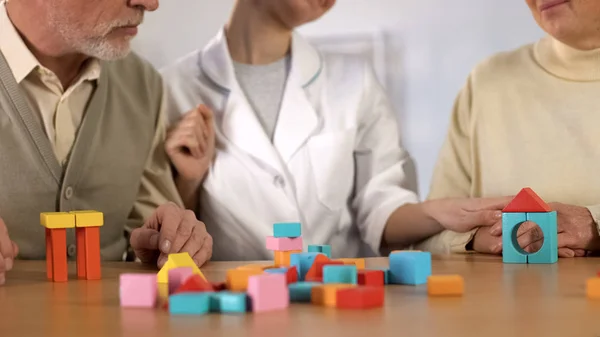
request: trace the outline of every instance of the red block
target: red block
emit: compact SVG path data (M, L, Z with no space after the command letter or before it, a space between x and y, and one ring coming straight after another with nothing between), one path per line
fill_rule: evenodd
M322 282L323 274L323 267L327 265L344 265L343 261L333 261L328 258L324 255L318 255L315 259L311 267L305 276L305 281L314 282Z
M520 191L512 201L503 209L503 212L510 213L524 213L531 212L529 213L540 212L551 212L552 210L549 205L542 200L531 188L525 188Z
M46 257L47 261L47 277L55 282L66 282L68 279L68 275L66 233L66 229L62 228L63 229L46 229L46 242L47 246L46 249L47 254L51 253ZM49 244L50 249L47 248Z
M338 290L336 294L336 307L342 309L366 309L382 307L384 303L385 291L385 287L374 287L363 286L359 287L347 288Z
M186 292L210 292L215 291L215 288L208 282L204 280L201 276L196 274L191 276L185 280L181 286L174 292L174 294Z
M358 284L366 286L385 286L385 276L383 270L358 270Z
M288 269L286 273L286 278L287 284L289 284L296 283L298 280L298 274L296 266L295 266L288 268Z

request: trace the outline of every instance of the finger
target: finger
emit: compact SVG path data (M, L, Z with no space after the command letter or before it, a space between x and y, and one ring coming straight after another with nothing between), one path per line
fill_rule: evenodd
M148 219L143 227L156 229L160 231L159 244L159 249L163 254L170 254L172 244L176 237L178 228L183 218L183 211L180 207L170 201L169 203L159 206L155 211Z
M214 136L214 114L212 110L206 106L202 105L201 107L200 105L199 111L201 114L204 120L206 126L206 130L205 137L208 139L212 139Z
M0 286L5 284L5 274L4 272L0 272Z
M566 233L558 233L557 240L558 247L561 248L569 247L570 248L576 246L577 244L576 240L573 239L573 237Z
M517 230L517 237L530 233L531 231L535 229L539 229L539 227L534 223L530 221L525 221L527 222L522 223Z
M482 210L494 210L501 211L507 205L512 201L513 197L509 196L509 197L482 198L477 198L474 204L474 208L469 209L473 211Z
M187 241L183 246L179 252L186 252L192 257L198 253L202 247L204 242L204 238L206 235L206 233L202 233L201 229L198 228L198 226L195 226L192 231L191 235Z
M182 220L177 228L176 235L171 248L170 253L177 253L182 252L183 247L191 237L193 233L194 228L197 221L193 212L186 209Z
M0 274L2 274L6 272L6 261L4 256L0 253Z
M479 211L470 211L465 219L469 223L479 227L484 226L490 226L497 225L498 221L502 219L502 211L484 210Z
M587 253L585 250L581 249L576 249L572 250L575 252L575 257L584 257L588 254Z
M541 242L539 246L541 247L541 243L543 243L543 233L539 227L535 226L533 228L525 232L516 238L520 247L525 248L535 243Z
M206 151L207 145L207 140L206 136L208 131L207 132L206 127L202 118L198 118L198 122L197 123L192 129L196 138L196 140L199 144L202 152L204 153Z
M490 227L489 231L492 236L501 236L502 234L502 220L499 220L501 221L497 221L492 227Z
M541 248L543 244L543 238L533 242L527 246L524 247L523 250L529 253L533 253L539 251Z
M131 246L135 249L158 250L158 246L160 234L156 229L150 228L145 228L143 227L134 229L131 234L130 241Z
M13 256L16 258L18 256L19 252L19 248L17 244L13 241L12 242L13 252Z
M172 154L175 153L188 152L184 150L187 149L194 157L199 158L202 156L202 151L198 142L197 137L193 129L181 129L175 133L168 139L166 144L167 152Z
M193 259L197 266L200 267L210 260L212 256L212 236L208 235L204 237L204 242L201 249L193 256Z
M559 248L558 251L558 256L562 258L570 258L575 257L575 253L572 249L568 248Z
M6 270L10 269L6 267L12 267L13 251L12 241L10 240L7 227L2 219L0 217L0 253L8 266L5 265Z

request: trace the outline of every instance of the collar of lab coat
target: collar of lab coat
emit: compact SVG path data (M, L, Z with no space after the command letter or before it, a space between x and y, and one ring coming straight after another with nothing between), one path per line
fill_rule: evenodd
M215 38L206 46L202 53L202 62L201 66L205 74L216 84L222 88L229 91L233 86L236 80L231 56L228 47L225 34L225 30L223 27L219 32ZM320 75L322 67L322 60L317 50L298 34L294 32L292 36L292 60L291 68L298 77L299 82L303 87L307 87Z

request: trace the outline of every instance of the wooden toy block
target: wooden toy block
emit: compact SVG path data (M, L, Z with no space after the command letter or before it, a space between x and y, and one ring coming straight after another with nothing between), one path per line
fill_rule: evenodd
M322 282L322 270L323 266L332 261L321 253L321 254L316 256L311 267L307 272L305 276L305 281L318 282ZM335 264L341 264L339 261Z
M389 284L389 278L390 272L389 268L381 267L375 267L377 268L372 268L368 270L378 270L383 271L384 275L384 283L385 285Z
M190 256L189 253L185 252L186 253L169 254L167 262L163 266L157 275L157 282L162 283L168 283L168 271L174 268L183 267L192 267L194 274L200 275L203 279L207 280L203 274Z
M356 287L356 285L350 284L324 284L326 285L313 286L311 293L311 302L316 305L320 305L330 307L335 307L337 298L337 291L341 289L350 288Z
M214 287L208 282L198 275L192 275L187 277L184 281L179 288L178 288L173 292L174 294L186 292L212 292L216 291ZM169 281L169 287L171 284L170 279ZM171 276L171 274L168 275Z
M77 264L77 274L79 279L93 280L97 280L101 279L101 266L100 243L100 227L76 227L75 232L76 230Z
M158 292L156 278L156 274L143 274L127 273L120 275L119 280L120 280L119 287L120 305L123 307L129 307L152 308L156 306Z
M290 259L290 265L296 267L298 272L298 280L303 282L308 271L312 266L314 261L319 255L324 256L322 253L300 253L296 254L291 254Z
M232 269L227 271L226 278L226 285L228 290L236 292L245 292L248 287L248 281L251 276L260 275L264 273L262 270L250 269Z
M461 296L464 292L464 279L459 275L433 275L428 277L427 286L429 296Z
M323 267L323 283L328 284L357 284L357 270L356 266L352 265L345 265L341 266L337 265L327 265Z
M588 298L593 299L600 299L600 279L599 277L595 277L593 278L589 278L586 283L586 294Z
M382 270L362 270L358 271L358 275L357 280L359 285L370 286L385 286L385 272Z
M282 274L286 276L286 280L287 284L290 284L295 283L298 281L298 277L297 268L295 267L290 267L286 268L282 268L270 269L265 270L266 273L275 274Z
M281 274L265 274L252 276L248 279L248 295L251 299L252 312L261 312L284 309L289 306L290 299L289 292L286 281L285 275Z
M169 310L170 314L175 315L203 315L209 312L212 293L181 293L179 294L174 294L169 297Z
M311 302L311 295L313 287L322 285L321 283L313 282L296 282L298 283L289 284L288 288L290 296L290 302Z
M266 238L266 249L274 251L294 251L303 249L303 244L302 237L293 238L281 237L283 238L278 238L270 236Z
M403 252L393 253L389 255L390 273L390 284L403 284L414 285L425 284L427 281L427 277L431 275L431 252L412 252Z
M237 293L226 291L212 293L211 299L210 310L211 312L222 313L246 313L248 308L248 296L244 293Z
M273 236L277 238L295 238L301 236L301 223L275 223L273 226Z
M551 212L552 210L549 205L542 200L531 188L525 188L520 191L510 203L503 209L503 213L523 213L546 212Z
M256 264L248 264L250 265L245 265L237 267L236 269L245 270L256 270L263 271L265 270L265 266L264 265Z
M347 289L338 289L336 296L336 307L342 309L367 309L383 307L384 303L385 293L384 287L373 287L365 286L363 287L359 287Z
M40 222L43 227L50 229L58 229L75 228L75 215L65 212L45 212L40 214Z
M343 259L338 259L334 261L341 261L346 265L352 265L352 264L356 266L358 270L361 270L365 269L366 265L365 259L363 258L341 258Z
M98 211L90 210L83 210L81 211L72 211L68 213L75 215L75 227L102 227L104 224L104 220L103 213Z
M321 253L325 255L329 258L331 258L331 246L329 245L309 245L308 248L308 252L314 252Z
M523 264L527 263L527 254L520 246L517 240L517 231L520 225L528 219L526 213L503 213L502 218L502 240L503 244L502 255L504 263L508 263Z
M193 275L193 269L190 267L180 267L174 268L169 270L168 275L168 282L169 294L173 293L189 278Z
M527 262L530 264L552 264L558 262L558 248L557 235L558 237L557 229L557 211L542 213L526 213L527 220L536 223L541 229L543 233L544 239L542 246L538 251L527 255Z
M66 229L62 228L46 228L46 243L47 245L46 250L47 254L46 258L47 266L47 277L55 282L66 282L68 278L67 250L66 235Z
M297 254L302 253L302 250L295 250L293 251L275 251L274 254L274 264L277 266L282 267L286 267L290 266L290 258L291 254Z

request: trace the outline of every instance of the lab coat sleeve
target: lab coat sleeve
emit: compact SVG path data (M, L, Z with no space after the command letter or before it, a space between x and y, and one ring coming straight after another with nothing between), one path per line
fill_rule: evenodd
M363 241L367 243L373 252L380 252L382 237L388 219L395 210L405 204L418 202L418 197L414 189L416 185L416 178L412 171L412 160L406 150L402 147L397 122L389 101L383 89L379 84L371 68L366 67L367 71L364 80L366 89L360 106L361 118L358 124L357 136L355 146L355 194L352 205L357 217L357 224Z
M447 135L439 156L433 175L428 199L433 199L457 197L475 197L472 193L472 173L475 167L471 150L472 116L471 102L472 92L469 80L458 96L455 102ZM473 238L475 230L465 233L459 233L446 230L413 246L412 248L440 254L466 252L466 246Z

